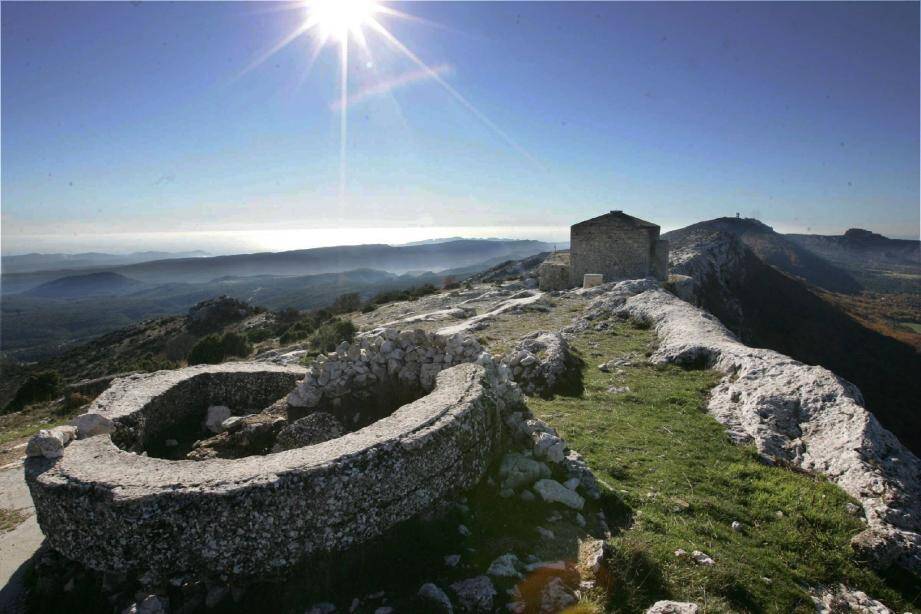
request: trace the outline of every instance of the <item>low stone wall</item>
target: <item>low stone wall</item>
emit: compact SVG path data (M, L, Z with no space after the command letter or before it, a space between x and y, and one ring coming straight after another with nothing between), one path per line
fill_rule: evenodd
M174 429L185 423L198 424L203 420L207 407L214 405L227 405L233 415L244 415L258 412L289 392L306 371L301 367L289 366L285 367L258 363L227 363L220 365L205 365L151 374L138 374L118 379L90 405L86 414L77 419L78 428L95 416L112 425L98 430L112 430L115 442L124 449L140 453L152 445L157 445ZM79 433L83 438L87 433Z
M465 364L438 372L432 393L361 429L324 443L266 455L232 460L174 461L148 457L120 449L107 434L86 437L69 445L60 459L29 458L24 467L40 525L53 549L95 570L162 575L188 571L197 575L249 577L283 572L320 552L344 550L364 542L433 505L449 492L475 485L501 447L504 436L503 416L520 404L520 396L486 355L478 364ZM209 391L240 377L294 382L304 371L269 364L238 364L164 372L129 381L119 380L90 407L99 419L111 421L117 431L131 427L139 441L147 437L157 413L180 410L176 389L195 395L198 384L189 380L212 381ZM250 405L262 399L209 398L207 402ZM266 397L272 396L264 384L246 385L246 390L262 389Z
M289 420L294 420L307 414L320 411L332 413L348 428L360 427L391 412L399 404L413 400L432 390L439 371L459 364L475 362L482 356L484 361L491 362L491 358L473 336L458 334L444 336L419 330L399 330L386 327L364 334L351 343L342 342L335 352L318 356L307 368L305 377L287 397Z
M542 395L552 393L563 377L574 359L570 351L568 344L561 334L547 331L537 331L522 338L513 351L509 353L504 362L508 367L512 377L526 394L532 395L537 394Z

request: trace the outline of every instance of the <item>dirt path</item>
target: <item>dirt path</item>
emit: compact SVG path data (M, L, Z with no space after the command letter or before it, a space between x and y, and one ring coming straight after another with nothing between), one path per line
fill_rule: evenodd
M28 515L26 520L10 531L0 534L0 592L0 612L15 612L22 611L22 600L24 596L23 578L27 563L39 548L44 538L35 518L32 500L24 479L21 458L19 461L7 462L0 471L0 508L21 510Z

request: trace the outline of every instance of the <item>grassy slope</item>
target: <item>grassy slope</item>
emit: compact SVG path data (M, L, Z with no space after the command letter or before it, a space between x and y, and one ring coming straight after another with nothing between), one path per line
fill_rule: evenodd
M708 612L734 611L767 612L815 611L802 586L843 582L897 608L919 603L919 592L908 579L883 578L854 561L848 539L862 529L861 521L846 512L847 494L824 480L760 463L752 448L731 445L719 424L702 410L707 392L718 379L716 373L648 365L643 358L655 335L619 322L614 332L591 332L580 335L574 344L588 364L583 368L584 392L579 396L528 400L533 411L559 429L570 445L584 455L600 479L612 488L612 507L620 516L613 542L618 554L612 565L614 583L606 609L621 612L640 611L655 600L668 598L697 602ZM641 360L618 375L601 373L596 364L628 352L638 352ZM704 551L717 561L711 568L674 556L678 549ZM615 394L606 391L611 386L629 386L631 393ZM742 532L734 532L730 526L735 519L743 524Z

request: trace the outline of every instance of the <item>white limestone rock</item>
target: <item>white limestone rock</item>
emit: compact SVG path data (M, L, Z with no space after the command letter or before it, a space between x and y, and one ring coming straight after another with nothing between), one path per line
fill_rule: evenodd
M746 347L713 316L658 288L650 289L634 296L624 281L598 296L586 310L586 316L622 315L650 323L655 329L659 342L651 362L710 366L726 375L709 395L708 410L737 442L752 442L765 457L774 457L812 473L824 475L862 503L872 539L871 560L880 568L893 561L916 574L921 573L921 479L921 460L906 448L864 408L861 394L855 386L822 367L805 365L775 351Z
M597 574L601 569L603 562L607 555L604 542L599 539L589 539L580 542L579 553L579 560L582 567L593 574Z
M851 612L865 614L893 614L892 610L879 601L872 598L862 591L849 589L844 584L840 584L836 587L819 587L810 591L812 599L815 605L817 614L837 614Z
M206 416L203 425L206 430L216 434L222 432L222 425L227 419L231 417L231 410L225 406L211 406L207 408Z
M697 563L701 565L707 566L711 566L715 565L715 561L708 555L698 550L694 550L691 554L691 558Z
M534 485L534 489L545 502L554 503L560 503L572 509L579 510L583 509L585 501L579 494L556 481L551 479L540 479Z
M689 602L680 602L665 600L659 600L646 610L645 614L698 614L699 608L696 604Z
M97 413L86 413L77 417L74 422L77 429L77 436L81 439L101 434L111 433L115 427L113 422L107 418Z
M531 435L534 442L534 452L537 457L553 463L560 463L563 459L565 455L565 444L561 438L556 435L546 432L536 432Z
M548 394L553 392L572 362L571 352L567 341L559 332L537 331L523 337L504 362L513 371L515 380L526 394Z
M543 614L555 614L563 611L578 602L578 600L573 593L565 584L559 576L553 576L543 588L541 592L540 612Z
M63 455L64 447L70 443L76 436L76 428L72 426L59 426L51 429L42 429L28 441L26 449L26 455L30 457L44 456L46 458L58 458Z
M551 474L549 467L543 463L517 453L508 453L502 459L499 469L499 477L502 482L502 488L514 490L531 484L541 478L548 478Z

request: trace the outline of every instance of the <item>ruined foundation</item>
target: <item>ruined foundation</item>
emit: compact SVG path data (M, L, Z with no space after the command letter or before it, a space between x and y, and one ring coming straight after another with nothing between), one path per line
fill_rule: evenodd
M201 422L209 405L226 405L238 416L261 409L295 388L297 382L318 394L323 386L308 373L317 372L324 384L339 392L344 382L326 378L327 371L253 363L235 363L162 372L118 380L90 408L93 420L109 425L113 432L84 437L69 445L60 459L29 458L25 470L40 526L54 549L94 570L165 576L186 571L201 576L253 577L280 574L321 553L346 550L378 536L391 527L427 509L450 492L474 486L501 448L505 434L502 411L518 406L517 388L504 379L488 355L479 356L477 364L450 365L450 359L431 369L431 386L418 386L405 393L420 398L397 408L376 404L374 412L360 413L354 431L322 443L264 455L233 459L169 460L145 455L181 423ZM341 416L349 399L316 394L315 409L334 408ZM364 354L372 366L386 339L365 344L364 353L352 351L359 362ZM396 387L401 369L378 379L398 400L406 398ZM452 338L447 346L475 348ZM394 337L384 349L388 351L401 340ZM313 408L290 408L308 414Z

